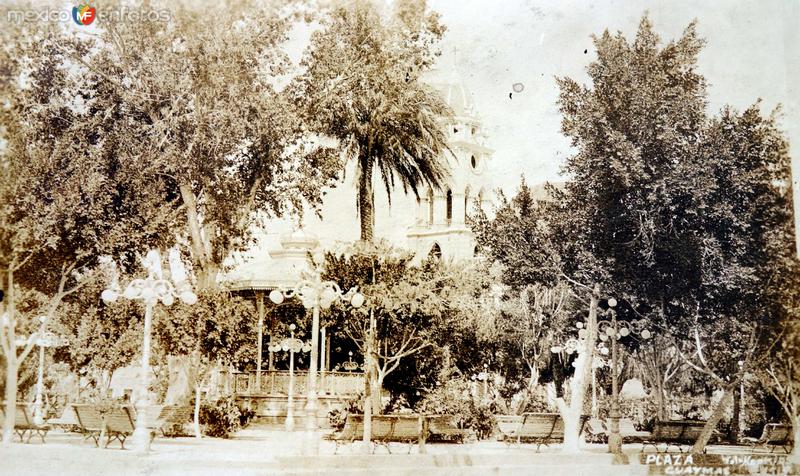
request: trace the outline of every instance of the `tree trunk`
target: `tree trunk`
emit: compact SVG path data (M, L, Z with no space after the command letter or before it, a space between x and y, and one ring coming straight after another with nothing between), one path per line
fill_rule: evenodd
M664 421L668 419L666 408L666 398L662 379L658 377L655 391L657 416L657 420Z
M790 415L792 426L794 433L794 442L793 450L789 458L789 462L795 465L794 471L796 472L800 467L800 443L800 421L800 416L796 415ZM795 474L791 470L789 474Z
M201 402L201 390L199 385L195 385L195 396L194 417L193 424L194 426L195 438L199 439L203 437L202 436L199 419Z
M518 415L524 413L530 401L532 393L538 384L539 377L539 373L538 368L534 363L533 365L529 365L530 375L529 383L524 394L522 399L519 405L514 413Z
M733 403L733 413L727 438L730 444L736 444L739 440L741 428L740 429L741 407L741 393L737 391L732 391Z
M732 397L732 391L728 388L724 388L722 397L715 408L692 449L692 454L702 454L712 435L723 415Z
M360 158L361 162L361 174L359 182L358 201L360 220L360 239L365 242L372 242L374 237L374 196L372 183L373 173L373 161L369 158Z
M538 366L535 364L531 365L530 366L530 376L529 387L530 389L535 388L538 384L539 379L539 375Z
M587 328L587 336L583 349L575 360L575 368L574 375L570 384L570 405L566 404L563 397L557 399L558 408L564 423L564 442L562 446L562 453L577 452L580 448L580 424L585 394L588 387L587 383L591 378L591 363L593 359L597 336L597 308L600 292L600 285L595 285L591 298Z
M372 403L372 407L374 414L379 415L381 414L383 409L381 396L382 394L382 383L385 376L378 371L376 371L373 379L372 379L373 386L371 392Z
M197 284L199 289L207 289L215 285L211 282L211 275L216 277L211 265L211 257L207 252L211 245L205 241L211 239L207 235L204 240L201 223L197 208L197 201L194 192L188 184L180 184L179 188L183 202L186 207L187 221L187 226L190 234L193 259L195 266L195 274L197 277Z
M2 446L9 446L13 438L16 408L17 388L18 365L15 358L11 356L7 356L7 360L5 398L6 402L3 429Z
M8 324L5 334L9 351L6 357L6 367L5 398L6 402L2 438L2 445L6 446L10 445L12 440L15 420L16 404L18 385L18 378L19 362L17 358L15 339L16 318L15 309L15 294L13 274L13 269L8 269L6 275L7 280L6 297L8 305Z

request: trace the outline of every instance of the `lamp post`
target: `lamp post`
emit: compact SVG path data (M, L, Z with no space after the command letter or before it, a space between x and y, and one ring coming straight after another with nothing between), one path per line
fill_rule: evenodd
M47 316L39 316L40 326L37 341L39 348L39 362L36 395L34 404L33 417L35 424L40 425L44 424L43 400L45 352L45 347L59 347L63 345L62 340L56 335L46 331Z
M281 304L285 298L298 297L305 309L312 309L312 328L310 365L308 379L307 402L305 407L307 420L306 425L308 452L313 455L318 453L318 442L316 437L318 404L317 397L317 371L319 344L320 309L327 309L337 300L348 300L353 307L360 307L364 302L364 296L358 292L355 287L346 292L342 291L336 282L330 281L323 281L321 277L324 263L324 254L316 252L312 258L312 271L303 273L302 280L290 289L274 289L270 294L271 301L276 304Z
M33 417L35 425L42 425L44 421L43 401L45 350L46 347L58 347L63 345L61 338L51 333L46 332L47 316L39 316L40 327L37 333L32 334L26 338L22 337L17 338L13 344L17 347L26 347L31 341L35 339L35 343L39 348L39 361L37 375L37 380L36 393L33 408ZM0 325L4 326L8 326L8 317L4 314L0 320Z
M598 334L601 341L611 340L612 403L609 416L610 424L610 432L608 438L609 452L621 461L626 460L622 451L622 438L619 432L620 409L619 402L618 373L619 360L618 339L637 333L645 340L650 338L651 334L642 321L634 320L630 322L618 323L616 312L617 300L613 297L608 299L608 303L611 320L599 320L597 324Z
M288 391L287 412L285 423L285 430L291 432L294 430L294 406L293 402L294 390L294 354L297 352L309 352L311 349L311 344L303 341L294 337L295 323L289 326L290 332L290 337L282 340L276 343L270 343L268 347L269 352L275 353L280 351L289 352L290 356L289 381Z
M135 448L141 452L149 451L151 438L146 413L149 402L149 386L152 316L154 307L159 301L166 306L172 306L176 297L188 305L197 303L197 295L192 291L179 253L176 249L172 249L169 256L170 272L170 279L164 279L161 265L162 257L158 250L150 250L141 263L149 273L146 278L133 280L121 291L116 274L108 288L102 292L101 297L106 304L115 303L121 294L126 299L143 301L145 308L145 316L140 381L140 387L135 404L136 412L135 430L132 436Z

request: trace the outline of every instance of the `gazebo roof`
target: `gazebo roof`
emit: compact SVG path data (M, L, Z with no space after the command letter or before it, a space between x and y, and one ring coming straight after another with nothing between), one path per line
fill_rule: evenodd
M270 290L295 285L300 279L302 271L310 271L308 253L319 247L319 239L312 233L299 229L281 236L280 247L269 251L262 249L253 250L242 257L222 279L230 289L242 291L251 290Z

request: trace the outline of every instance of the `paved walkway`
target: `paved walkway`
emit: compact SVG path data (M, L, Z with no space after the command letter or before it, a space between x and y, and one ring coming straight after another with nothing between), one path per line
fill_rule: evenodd
M92 442L84 442L80 435L53 431L49 434L46 443L14 444L7 448L0 448L0 475L107 475L111 476L190 475L240 475L244 476L333 474L353 476L378 474L382 476L407 475L531 475L639 475L652 474L653 468L639 464L640 445L626 445L625 450L631 461L631 466L613 466L605 445L590 445L578 455L561 454L559 446L543 447L538 454L534 445L507 445L501 442L490 441L462 444L426 444L427 454L419 455L415 445L410 456L406 445L392 444L393 455L380 448L377 455L361 455L357 444L340 448L339 455L333 455L335 445L329 441L320 441L320 457L302 457L304 440L302 432L290 433L256 428L242 430L232 439L156 438L151 453L144 456L129 450L120 451L117 444L112 444L112 449L95 448ZM726 447L720 451L745 454L750 450L744 448Z

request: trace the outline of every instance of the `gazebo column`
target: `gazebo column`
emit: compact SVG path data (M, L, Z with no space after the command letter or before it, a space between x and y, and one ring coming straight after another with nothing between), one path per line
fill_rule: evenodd
M274 308L273 306L269 317L268 326L268 331L270 339L270 342L272 342L275 331L275 325ZM274 365L274 353L269 351L268 362L268 370L271 372L275 370ZM270 373L271 377L270 377L273 381L271 385L274 384L274 374ZM272 390L269 392L272 393Z
M330 365L331 347L330 349L331 341L331 334L326 335L326 351L325 366L325 370L328 371L330 370Z
M257 332L258 332L256 369L255 386L258 393L261 393L261 372L262 364L263 342L263 336L265 312L264 305L264 291L256 291L256 298L258 317L258 321ZM270 355L270 362L271 360L271 353Z
M320 372L321 378L320 376L321 388L322 392L325 392L326 387L325 384L325 380L327 368L326 359L326 350L327 346L326 333L326 327L322 327L320 330L320 344L321 348L319 353L320 363L319 367L321 371Z

